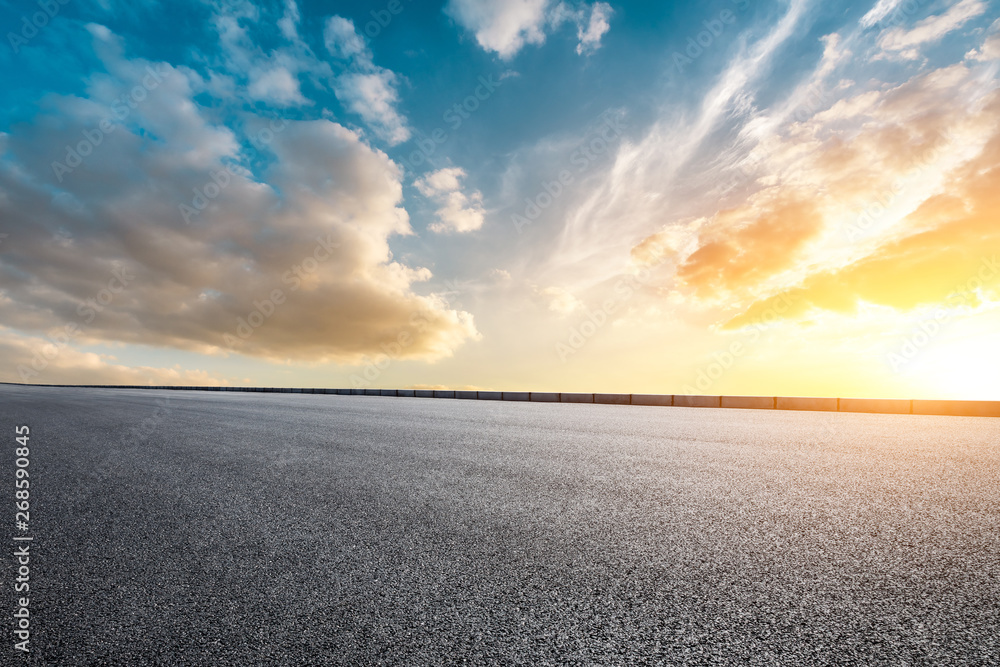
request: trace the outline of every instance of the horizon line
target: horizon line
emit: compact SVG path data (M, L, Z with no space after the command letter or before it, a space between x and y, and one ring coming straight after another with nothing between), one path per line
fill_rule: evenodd
M295 387L255 387L180 385L116 385L44 384L0 382L4 385L28 387L117 389L140 389L190 391L222 391L252 393L282 393L324 395L451 399L456 400L484 400L526 402L622 405L731 409L745 409L951 416L1000 417L1000 401L990 400L803 397L736 395L704 395L624 393L555 392L428 389L315 388Z

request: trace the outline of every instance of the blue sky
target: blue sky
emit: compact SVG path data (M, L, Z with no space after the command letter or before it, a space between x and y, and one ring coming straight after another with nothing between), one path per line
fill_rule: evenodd
M987 342L996 320L996 277L985 277L957 307L947 299L991 262L998 238L982 220L992 203L981 199L991 163L999 42L996 3L980 0L840 3L731 1L689 3L449 0L445 2L138 2L55 0L48 4L0 2L4 38L0 118L0 378L13 381L117 381L342 386L402 386L881 395L982 395L984 388L954 367L998 363ZM912 355L924 322L948 322ZM777 299L795 302L760 325ZM732 345L751 341L731 364ZM947 209L945 195L966 202Z

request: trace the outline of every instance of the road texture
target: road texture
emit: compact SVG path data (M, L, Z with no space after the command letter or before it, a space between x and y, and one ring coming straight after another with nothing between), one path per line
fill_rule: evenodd
M0 386L0 488L8 489L3 602L14 609L14 425L31 427L31 654L15 652L12 624L0 649L0 665L992 665L1000 662L1000 419L978 418L460 401L394 398L51 388Z

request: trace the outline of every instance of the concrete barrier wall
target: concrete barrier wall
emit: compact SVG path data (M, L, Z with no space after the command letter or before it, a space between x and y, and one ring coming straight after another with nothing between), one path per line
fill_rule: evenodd
M627 405L631 404L631 394L618 394L596 393L594 395L594 402L602 404Z
M775 397L739 396L721 396L720 401L721 407L726 408L751 409L774 409L776 401Z
M460 398L468 400L493 400L533 402L591 403L621 405L736 408L900 414L984 417L1000 417L1000 401L981 401L835 398L811 397L701 396L648 394L632 394L482 391L368 389L354 388L218 387L131 385L39 385L0 382L12 386L69 387L108 389L150 389L180 391L221 391L234 392L330 394L344 396L390 396L432 398Z
M649 394L631 394L631 404L634 405L657 406L669 406L673 405L673 395Z
M838 399L834 398L789 397L777 397L776 405L778 410L796 410L819 411L838 411Z
M681 407L721 407L721 396L677 395L673 396L673 405Z
M882 399L862 399L840 398L839 410L843 412L875 413L894 414L910 414L912 411L912 401L908 400Z
M989 417L1000 417L1000 402L994 401L958 401L936 400L912 400L914 414Z

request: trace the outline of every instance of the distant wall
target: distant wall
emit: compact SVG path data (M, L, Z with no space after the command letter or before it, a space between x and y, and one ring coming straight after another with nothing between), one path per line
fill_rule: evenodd
M450 390L298 388L113 385L23 385L15 383L0 383L21 386L79 387L90 388L284 393L456 399L463 400L493 400L531 402L590 403L612 405L631 405L701 408L758 409L898 414L1000 417L1000 401L976 401L794 397L667 395L657 394L632 394L533 392Z

